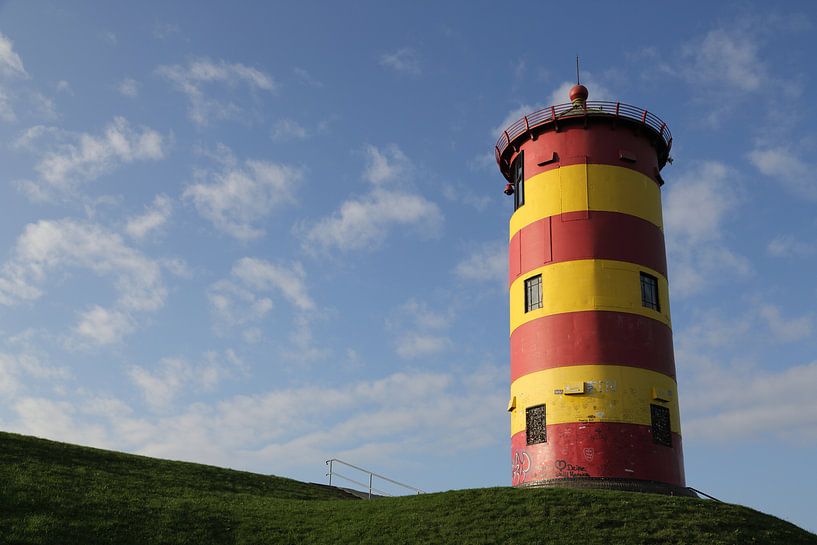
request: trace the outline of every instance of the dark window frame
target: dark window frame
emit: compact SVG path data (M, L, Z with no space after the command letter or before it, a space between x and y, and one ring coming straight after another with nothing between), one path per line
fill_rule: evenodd
M524 185L524 151L520 151L514 159L511 166L512 183L514 188L514 211L524 205L525 196Z
M542 280L542 274L537 274L524 280L525 301L524 301L526 313L534 310L541 309L543 305ZM538 294L538 297L534 297L534 294Z
M660 312L661 310L659 286L658 279L652 275L642 271L640 274L640 285L642 306Z
M533 445L547 442L547 433L546 404L541 404L526 408L526 445Z

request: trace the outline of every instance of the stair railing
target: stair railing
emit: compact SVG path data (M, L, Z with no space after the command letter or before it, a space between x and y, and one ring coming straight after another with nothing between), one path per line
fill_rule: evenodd
M373 486L374 478L377 478L392 484L411 491L419 495L425 493L423 490L411 486L394 480L384 476L336 458L332 458L325 462L329 470L326 474L329 479L329 485L333 486L333 477L340 478L368 489L368 499L371 499L373 492L381 496L392 496L393 494L388 493ZM368 484L354 479L339 473L334 468L335 464L340 464L368 475Z

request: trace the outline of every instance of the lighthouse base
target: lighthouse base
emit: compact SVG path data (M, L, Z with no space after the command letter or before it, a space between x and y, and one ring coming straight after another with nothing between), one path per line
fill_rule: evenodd
M697 494L689 488L655 481L631 479L623 479L592 477L563 478L529 482L517 484L516 488L562 488L585 489L599 489L638 492L698 498Z

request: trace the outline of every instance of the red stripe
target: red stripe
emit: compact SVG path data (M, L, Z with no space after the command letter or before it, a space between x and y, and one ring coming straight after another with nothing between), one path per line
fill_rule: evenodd
M675 367L671 329L660 321L635 314L609 311L583 311L548 315L522 324L513 331L510 337L511 361L511 381L530 373L562 366L589 364L618 364L647 369L675 378Z
M550 131L541 134L534 140L527 140L520 145L525 154L524 177L527 179L542 172L563 166L586 163L619 166L639 171L657 182L658 160L656 151L649 139L625 126L616 126L610 122L595 123L590 131L581 126L567 126L558 132Z
M666 277L666 256L663 232L654 224L638 217L617 212L599 211L590 211L586 218L576 219L572 215L562 214L544 218L526 226L512 236L509 246L509 285L519 276L548 263L585 259L606 259L628 262L651 268Z
M656 481L677 486L685 486L681 435L672 433L673 447L653 443L650 426L618 423L570 423L547 425L547 442L530 446L526 445L526 434L523 430L512 437L512 485L529 484L554 479L577 477L600 477Z

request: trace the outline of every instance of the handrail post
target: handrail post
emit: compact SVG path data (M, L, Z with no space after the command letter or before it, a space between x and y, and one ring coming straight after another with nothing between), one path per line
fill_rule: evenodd
M371 473L369 473L369 484L368 499L371 499L372 493L372 488L373 474Z
M332 486L332 482L333 460L330 459L328 462L329 466L329 486Z

